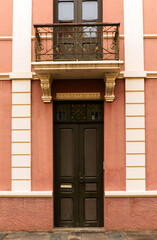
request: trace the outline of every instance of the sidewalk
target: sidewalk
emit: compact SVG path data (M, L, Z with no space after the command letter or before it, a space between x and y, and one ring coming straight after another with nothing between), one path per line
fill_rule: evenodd
M55 233L45 232L14 232L0 233L0 240L49 240L153 240L157 239L157 231L140 231L134 232L129 231L125 232L114 232L94 233L82 233L78 232L74 233L74 232L69 233L65 232L60 233L56 232Z

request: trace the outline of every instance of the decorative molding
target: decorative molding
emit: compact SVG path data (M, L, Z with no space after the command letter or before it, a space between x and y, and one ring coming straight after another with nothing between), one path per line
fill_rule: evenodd
M115 98L114 89L115 91L115 81L118 74L114 72L113 73L111 72L112 73L108 72L110 73L105 73L105 80L104 78L105 84L105 94L104 99L105 97L106 102L113 102L113 101Z
M41 74L43 75L39 75L39 76L41 83L42 94L43 93L42 99L44 103L50 103L52 100L51 92L51 88L52 80L50 75L48 74Z
M52 197L53 192L51 191L27 191L29 192L23 191L13 191L15 192L9 191L0 191L0 197Z
M99 100L100 98L100 93L96 93L92 92L94 93L56 93L56 99L61 100Z
M117 198L122 197L157 197L157 191L136 191L138 192L134 191L106 191L104 192L105 196L105 197L109 198L113 198L113 197Z

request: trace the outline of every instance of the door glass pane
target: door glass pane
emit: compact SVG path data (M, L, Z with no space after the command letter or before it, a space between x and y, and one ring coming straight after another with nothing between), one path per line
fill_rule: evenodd
M83 20L93 20L98 18L98 12L97 8L98 6L97 1L84 1L86 2L82 2L82 16Z
M73 20L74 18L74 6L73 2L59 2L58 9L58 19L64 21Z

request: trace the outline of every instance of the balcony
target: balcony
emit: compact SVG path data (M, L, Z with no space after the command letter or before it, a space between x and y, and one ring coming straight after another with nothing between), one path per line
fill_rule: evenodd
M41 81L41 85L43 92L43 96L42 98L44 102L50 102L52 98L51 95L51 84L54 79L78 79L103 78L106 86L105 100L111 102L114 98L114 92L115 80L118 75L123 64L123 62L119 60L119 28L120 24L90 23L81 23L79 24L73 23L67 24L38 25L34 25L35 31L35 60L32 64L35 72L39 77Z
M72 60L70 61L81 60L119 60L119 24L100 24L102 23L94 24L64 24L42 25L35 25L35 34L36 38L35 43L35 56L36 62L45 61L65 61Z

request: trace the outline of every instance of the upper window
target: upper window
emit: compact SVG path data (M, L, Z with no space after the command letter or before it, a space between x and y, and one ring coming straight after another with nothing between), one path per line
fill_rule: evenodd
M74 23L72 22L78 23L85 22L89 23L93 22L93 23L97 22L101 22L102 19L101 18L102 14L101 13L102 8L101 4L101 0L56 0L54 2L54 22L59 23L63 22L67 23L69 22Z

